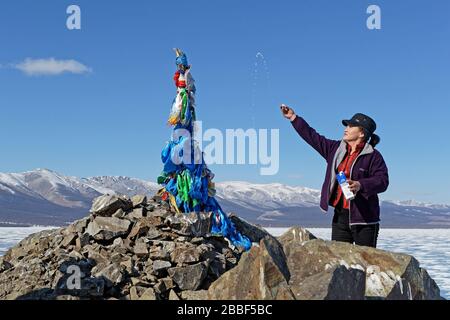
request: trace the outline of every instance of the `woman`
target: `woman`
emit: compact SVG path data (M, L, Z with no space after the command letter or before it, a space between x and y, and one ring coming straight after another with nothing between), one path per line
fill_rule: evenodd
M332 228L332 240L353 243L364 246L376 247L379 232L380 210L378 194L386 191L389 184L388 170L380 152L374 148L380 141L379 136L375 134L376 124L374 120L364 114L358 113L348 120L342 122L346 128L342 141L330 140L319 134L312 128L308 124L303 118L296 115L294 110L283 104L281 110L285 118L289 119L295 129L302 138L325 158L328 164L324 183L322 189L320 207L326 214L329 206L335 207ZM347 201L342 192L337 182L336 176L341 171L345 172L351 190L355 195L355 199Z

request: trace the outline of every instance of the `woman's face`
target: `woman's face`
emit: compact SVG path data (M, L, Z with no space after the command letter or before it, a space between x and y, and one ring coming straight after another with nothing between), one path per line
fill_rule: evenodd
M348 125L345 130L343 140L347 142L358 141L358 139L364 140L364 133L362 129L360 127Z

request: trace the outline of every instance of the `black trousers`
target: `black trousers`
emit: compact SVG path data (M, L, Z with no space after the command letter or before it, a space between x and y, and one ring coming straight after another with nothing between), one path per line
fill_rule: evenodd
M376 248L379 231L379 224L365 225L359 225L349 226L349 209L342 209L341 206L336 206L332 226L332 241L337 241L351 243L362 246L372 247Z

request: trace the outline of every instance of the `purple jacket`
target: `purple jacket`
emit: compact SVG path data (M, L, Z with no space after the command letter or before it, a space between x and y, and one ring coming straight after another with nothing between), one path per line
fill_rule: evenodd
M350 225L362 225L379 223L380 219L380 210L378 194L386 191L389 184L388 170L384 160L380 152L367 143L353 164L351 171L351 180L358 181L361 185L361 189L357 194L354 200L350 201ZM330 140L319 134L301 117L297 116L292 122L293 127L303 139L325 158L327 162L327 169L324 182L322 188L320 206L322 210L326 213L330 204L330 200L337 185L336 173L338 166L344 158L347 152L345 141Z

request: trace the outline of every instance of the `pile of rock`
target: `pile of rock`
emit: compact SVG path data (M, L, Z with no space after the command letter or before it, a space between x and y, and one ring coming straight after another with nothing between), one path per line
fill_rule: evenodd
M249 251L242 253L222 237L208 234L211 224L211 214L202 213L185 216L171 211L169 205L156 196L149 200L142 195L131 198L105 195L96 199L93 204L90 216L62 229L46 231L28 237L0 258L0 299L69 299L182 300L289 299L311 300L332 299L414 299L418 300L441 299L439 287L413 256L342 243L320 240L303 228L294 227L277 239L260 227L249 224L234 215L229 216L239 231L249 237L254 244Z
M238 248L234 248L226 239L208 234L211 221L211 214L204 213L188 215L178 214L170 210L169 206L157 196L151 199L144 196L136 196L130 199L125 197L113 195L104 195L94 200L90 216L78 221L63 229L47 231L30 236L8 252L0 261L0 299L178 299L194 299L206 294L206 289L225 272L235 266L240 258L241 252Z

